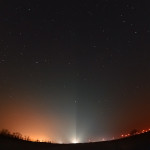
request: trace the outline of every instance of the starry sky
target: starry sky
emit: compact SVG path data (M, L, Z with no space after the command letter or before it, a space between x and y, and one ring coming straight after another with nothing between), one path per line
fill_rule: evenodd
M47 0L6 0L0 2L0 119L0 129L6 128L12 131L17 131L32 138L47 139L53 140L57 142L70 142L74 137L84 143L89 139L111 138L113 136L117 136L124 132L127 132L135 128L140 129L150 127L150 92L150 17L149 0L75 0L54 0L49 1Z

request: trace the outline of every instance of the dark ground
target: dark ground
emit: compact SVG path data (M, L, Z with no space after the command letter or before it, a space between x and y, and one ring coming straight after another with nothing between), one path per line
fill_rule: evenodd
M73 150L150 150L150 132L145 133L140 135L137 135L123 139L111 141L101 142L92 143L76 144L60 144L42 143L25 141L7 137L0 135L0 150L70 150L68 149Z

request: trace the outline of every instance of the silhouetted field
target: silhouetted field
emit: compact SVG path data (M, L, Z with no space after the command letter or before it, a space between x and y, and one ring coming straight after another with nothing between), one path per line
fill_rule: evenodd
M27 141L20 139L15 138L3 135L0 135L0 150L150 150L150 132L148 132L146 133L122 139L110 141L100 142L92 143L74 144L60 144L44 143Z

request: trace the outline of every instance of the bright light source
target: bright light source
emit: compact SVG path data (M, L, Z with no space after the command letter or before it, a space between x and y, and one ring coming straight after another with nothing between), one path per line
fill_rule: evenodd
M78 141L77 139L73 139L72 142L73 143L75 144L79 142Z

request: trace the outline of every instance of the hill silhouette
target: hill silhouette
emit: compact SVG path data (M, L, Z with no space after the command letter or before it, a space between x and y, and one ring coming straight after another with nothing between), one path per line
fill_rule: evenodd
M149 132L141 134L132 136L125 138L120 139L111 141L100 142L90 143L70 144L55 144L43 142L34 142L17 138L16 138L13 136L11 136L0 134L0 150L150 150L150 132Z

